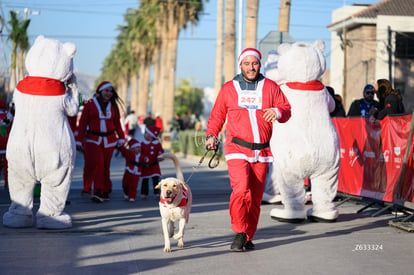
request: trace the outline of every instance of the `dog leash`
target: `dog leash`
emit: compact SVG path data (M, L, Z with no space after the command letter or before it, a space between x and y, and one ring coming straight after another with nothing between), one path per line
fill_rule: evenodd
M208 167L211 169L212 169L216 168L219 164L219 157L217 154L219 146L219 142L218 141L214 150L208 150L207 148L204 154L201 158L197 166L193 166L193 170L191 174L186 181L187 184L195 172L201 165L207 155L209 151L214 151L214 152L210 159L208 163Z

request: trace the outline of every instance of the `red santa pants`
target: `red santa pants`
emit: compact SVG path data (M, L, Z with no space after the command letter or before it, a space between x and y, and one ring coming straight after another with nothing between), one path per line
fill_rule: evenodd
M125 171L123 177L122 184L123 190L125 195L128 196L128 199L135 199L137 194L137 189L140 177L140 175L136 175L131 173L126 170Z
M230 213L232 228L233 232L240 233L244 232L247 236L247 240L252 240L257 228L257 226L260 214L260 207L264 190L268 167L268 163L257 162L255 163L250 163L244 160L238 159L228 160L227 163L232 191L230 198Z
M83 190L90 193L92 188L92 183L94 183L94 193L99 193L101 194L110 192L112 188L112 183L110 179L110 166L113 153L115 147L105 148L103 144L97 145L93 143L87 142L85 143L84 160L85 158L84 172L84 188Z

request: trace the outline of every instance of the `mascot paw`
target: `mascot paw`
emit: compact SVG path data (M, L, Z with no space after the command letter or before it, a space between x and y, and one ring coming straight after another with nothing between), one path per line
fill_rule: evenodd
M302 210L297 210L275 208L271 210L270 214L271 218L281 222L294 223L299 223L303 222L306 218L306 213L304 209Z
M308 209L307 213L308 219L312 220L310 221L321 222L330 223L335 222L337 218L339 215L339 211L336 209L325 210L313 211L312 207L311 209Z
M270 204L281 204L281 195L279 194L273 195L265 193L263 195L262 202Z
M71 217L67 214L65 213L60 214L62 215L56 216L50 216L38 215L36 219L36 227L39 229L64 229L71 228L72 226L72 221Z
M8 212L6 212L3 216L3 225L7 227L15 228L19 228L32 227L33 225L33 216L31 215L23 215L15 214Z

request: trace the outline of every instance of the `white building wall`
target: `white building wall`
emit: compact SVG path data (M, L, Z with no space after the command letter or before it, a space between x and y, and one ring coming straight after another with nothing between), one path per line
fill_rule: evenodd
M386 16L380 15L377 19L377 39L376 62L376 79L384 78L389 79L389 71L388 66L389 56L387 48L388 42L388 27L390 27L393 32L414 32L414 17L400 16ZM393 41L392 50L394 53L395 49L395 33L392 40ZM392 69L392 76L395 77L394 66ZM392 60L392 64L394 64L394 60Z
M343 96L343 91L342 91L344 79L343 78L343 73L344 59L343 50L341 46L342 42L337 30L331 32L331 46L330 69L330 81L329 86L333 87L336 93ZM362 10L366 8L366 6L345 6L332 11L332 23L340 21L345 18Z

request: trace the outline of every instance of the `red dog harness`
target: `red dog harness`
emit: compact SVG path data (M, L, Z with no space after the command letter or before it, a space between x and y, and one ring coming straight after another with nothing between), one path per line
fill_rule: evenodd
M180 202L177 206L178 207L182 207L187 205L188 198L187 193L186 191L182 190L182 198ZM164 207L167 207L166 202L161 196L160 199L160 203L162 203Z

